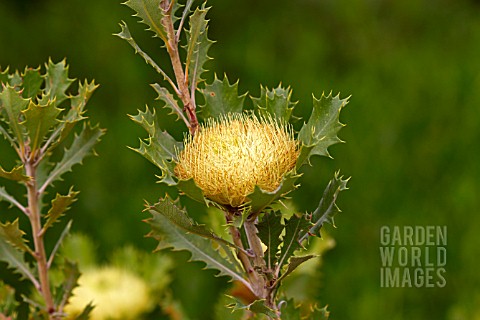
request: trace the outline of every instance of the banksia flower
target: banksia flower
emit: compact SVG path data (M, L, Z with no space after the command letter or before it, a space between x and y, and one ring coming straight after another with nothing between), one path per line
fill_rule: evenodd
M188 135L184 140L184 150L179 152L175 172L177 177L184 180L192 178L207 198L217 203L234 207L239 207L247 202L247 195L253 192L256 185L266 191L273 191L279 187L285 174L293 169L298 157L298 144L293 135L293 129L288 125L268 117L258 118L252 114L229 114L218 119L209 119L194 136Z
M73 297L70 298L69 304L65 308L65 312L70 315L66 319L75 319L83 310L87 304L92 303L94 307L89 319L95 320L138 319L141 314L147 311L152 307L149 289L147 283L136 275L125 269L109 266L102 268L97 268L85 271L81 276L78 283L80 285L73 290Z

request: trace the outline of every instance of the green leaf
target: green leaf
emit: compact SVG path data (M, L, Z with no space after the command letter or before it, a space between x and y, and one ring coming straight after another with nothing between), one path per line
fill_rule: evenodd
M277 281L278 283L282 281L285 277L292 273L295 269L303 263L313 258L319 257L315 255L307 255L305 256L294 256L290 258L288 263L287 268L285 271Z
M1 66L0 69L0 84L4 84L6 86L8 84L9 76L9 67L8 67L3 71L1 71Z
M40 73L40 67L33 69L27 67L22 75L23 79L23 91L22 93L24 98L36 98L41 92L41 87L44 81L44 79Z
M177 184L177 188L183 192L186 195L192 199L208 206L211 202L209 200L205 198L203 191L199 188L193 179L192 177L191 179L185 180L178 180Z
M22 112L28 105L29 101L28 99L24 99L21 95L15 88L8 85L6 86L2 85L2 91L0 94L0 115L3 119L9 126L11 131L16 138L19 146L23 146L24 136L24 128L20 124L21 120Z
M127 41L134 49L136 54L138 54L142 57L143 57L147 64L151 65L154 69L164 77L164 79L169 80L170 83L173 83L168 76L158 65L151 57L140 48L131 35L128 26L123 20L120 26L122 30L120 33L116 34L115 35Z
M301 242L299 242L299 236L303 234L307 230L311 227L310 221L303 216L298 217L297 215L293 215L289 220L285 221L285 235L282 240L283 244L281 249L279 261L278 268L281 268L290 258L297 249L301 248Z
M225 74L223 81L220 81L215 74L215 79L211 84L207 84L204 89L201 90L205 100L205 105L201 106L201 114L204 120L210 117L219 117L228 113L241 113L243 109L244 99L246 95L238 96L238 80L234 85L230 85L227 77Z
M255 106L260 112L260 114L273 116L271 117L287 122L289 121L295 106L298 102L291 102L292 89L290 87L284 88L280 84L277 88L270 90L268 88L261 86L261 93L259 98L250 97L253 101Z
M136 12L135 16L139 17L142 23L146 24L149 28L147 29L154 32L157 37L161 38L166 44L168 39L167 33L164 26L162 25L162 21L165 17L165 13L160 7L160 1L156 0L129 0L124 3L126 5Z
M282 304L281 311L280 309L281 313L282 320L303 320L307 318L301 316L301 310L298 305L296 305L294 299L290 299L285 302L287 303ZM310 318L313 320L313 319L318 320L315 318Z
M281 309L281 316L282 320L303 320L307 319L316 320L328 320L329 315L329 311L328 311L326 306L320 309L315 305L308 304L306 307L304 304L296 304L293 299L288 299Z
M47 263L50 267L53 263L54 258L55 260L55 256L60 247L63 243L64 240L66 236L70 233L71 227L73 220L70 220L65 226L62 232L58 238L56 242L54 247L51 252ZM45 227L44 230L46 230Z
M194 1L195 0L187 0L185 4L178 2L180 1L175 1L173 5L172 12L172 19L174 26L178 20L181 20L177 27L176 34L177 39L180 39L180 35L181 33L184 29L184 24L186 19L191 13L191 7ZM176 14L181 10L179 9L183 8L182 13L181 15Z
M67 113L64 116L62 120L61 125L57 127L51 138L52 140L57 139L50 148L51 149L58 145L67 138L69 134L76 124L83 120L88 119L83 116L85 112L85 106L89 99L93 93L98 87L93 81L89 83L85 80L84 84L80 82L77 95L70 98L71 106Z
M185 116L177 101L171 93L165 88L160 86L160 85L156 83L151 85L158 94L158 96L156 100L159 100L164 102L166 107L172 110L171 114L175 114L179 117L176 119L181 118L185 123L189 123L188 119Z
M246 310L250 311L255 314L264 314L273 319L280 319L278 314L273 310L265 305L265 299L257 300L250 304L246 305L242 302L234 297L231 298L236 301L235 302L228 305L227 304L227 308L231 308L234 312L240 310Z
M251 201L247 204L250 206L252 212L256 214L260 213L271 204L275 201L284 196L296 188L295 181L301 176L292 171L284 175L282 182L277 189L271 192L262 190L260 187L256 186L253 192L246 197Z
M81 314L75 317L75 320L89 320L90 318L90 314L93 310L95 307L93 303L89 303L84 309Z
M345 107L348 102L348 97L340 100L339 95L333 97L331 92L327 97L323 92L321 98L318 100L313 96L313 111L308 121L301 129L297 138L302 144L299 158L297 162L297 169L305 163L309 163L310 157L314 155L326 156L330 157L327 148L332 145L343 141L336 135L344 125L339 120L340 111Z
M337 207L336 202L339 193L344 190L347 190L347 184L350 178L346 179L343 179L343 176L339 176L339 172L336 172L333 179L330 181L325 190L317 208L312 214L311 219L313 226L309 229L307 233L302 236L299 240L301 242L310 236L316 235L321 237L320 230L324 223L327 222L335 226L334 217L337 213L341 212L339 208Z
M154 108L151 112L147 105L145 112L138 110L138 114L134 116L130 115L129 116L131 120L132 120L141 126L146 130L149 135L149 138L155 136L157 130L161 130L161 128L156 124L158 123L155 109Z
M58 296L62 298L59 302L61 306L67 305L68 301L72 294L73 289L78 286L78 280L81 274L78 267L78 263L70 261L66 259L62 268L64 276L64 279L60 290L59 291Z
M18 273L24 277L29 279L35 283L36 281L34 275L34 273L25 261L22 253L14 248L3 236L0 236L0 260L5 262Z
M9 80L9 84L13 87L18 88L22 85L22 81L23 81L21 76L18 71L17 69L14 73L8 76Z
M28 108L22 112L24 113L25 121L21 123L27 130L30 142L30 146L31 150L36 150L43 143L44 139L47 134L58 122L57 117L62 110L55 107L55 100L51 100L45 105L38 105L30 101Z
M10 171L9 172L4 170L0 164L0 177L15 181L29 181L31 178L25 175L24 174L24 167L25 166L21 165L15 167Z
M329 319L330 313L327 309L328 306L322 307L324 308L319 308L316 306L314 306L312 311L309 316L310 316L310 319L327 320Z
M210 239L203 238L195 234L187 233L185 229L181 228L167 216L159 212L155 209L148 210L152 215L151 219L146 220L153 230L147 235L159 241L156 250L171 248L176 251L186 250L191 253L191 260L196 261L201 261L206 264L206 268L218 270L218 276L228 276L243 283L246 287L251 289L249 284L238 271L236 265L228 261L217 251L213 248Z
M210 58L208 55L208 51L210 47L214 42L208 38L207 34L208 28L208 21L205 17L209 9L202 6L201 10L198 7L190 17L190 28L187 32L188 37L186 64L186 70L190 85L195 86L196 87L201 80L201 75L205 72L204 65Z
M167 195L157 203L149 208L150 213L153 211L158 214L161 214L169 220L173 224L178 228L184 230L184 232L197 235L206 238L213 240L220 243L234 247L234 245L227 241L223 239L211 231L207 229L204 225L200 225L195 222L188 216L187 211L179 206L178 199L174 201Z
M28 252L33 255L32 251L27 244L27 240L23 238L26 233L19 229L18 218L13 222L8 222L4 224L0 223L0 237L12 245L19 250L24 252Z
M245 320L245 315L244 317L245 311L243 310L233 310L227 307L228 305L232 305L232 300L236 299L231 296L225 295L221 295L217 302L215 303L213 320L226 320L224 319L233 320Z
M16 313L18 309L19 305L15 298L15 288L12 287L6 284L0 279L0 319L5 320L12 320Z
M92 95L95 90L100 86L94 83L96 82L93 79L90 83L85 79L84 83L80 82L77 95L71 97L71 108L63 120L69 120L69 121L86 119L83 115L85 111L84 108L86 104Z
M3 128L1 121L0 124L0 135L3 135L5 139L9 141L10 145L14 148L17 148L14 138L9 134L5 128ZM1 119L1 108L0 110L0 121Z
M147 107L145 112L139 111L138 115L129 117L143 127L148 132L149 136L146 140L140 140L140 148L130 148L139 153L156 166L161 169L162 173L160 177L160 181L169 185L175 185L177 182L173 179L174 175L173 171L175 165L173 161L175 160L177 151L181 151L183 148L183 142L177 142L167 131L162 131L158 124L159 122L154 110L152 113Z
M57 193L56 197L52 200L52 204L46 216L46 221L42 229L44 233L49 227L50 227L62 216L63 216L66 211L70 209L70 205L74 203L77 200L76 197L80 192L73 191L72 187L67 195L61 195Z
M268 213L267 211L264 215L261 221L257 226L258 231L258 235L263 244L267 245L267 249L264 255L268 269L273 269L276 263L278 256L279 248L282 242L281 239L281 235L284 229L284 225L282 225L281 220L281 214L274 212Z
M0 201L5 200L16 206L21 209L24 210L23 206L12 196L9 194L3 186L0 186Z
M74 81L74 79L69 79L68 76L69 67L68 66L65 59L56 64L49 59L48 63L46 64L45 85L45 93L40 100L38 104L46 105L50 100L56 107L68 98L66 91Z
M64 173L69 172L74 165L81 164L85 157L91 155L95 155L94 146L99 141L101 136L105 133L105 129L100 129L98 126L92 127L88 124L85 124L80 134L75 136L72 144L69 149L65 150L62 160L56 164L56 165L49 174L48 177L40 189L43 190L52 182L60 178Z

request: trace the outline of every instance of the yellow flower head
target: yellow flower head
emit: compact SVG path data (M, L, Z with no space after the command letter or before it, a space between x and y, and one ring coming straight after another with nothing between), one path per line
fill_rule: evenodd
M152 306L149 289L145 281L127 270L121 268L108 266L109 267L91 269L84 272L79 279L79 286L73 290L73 295L64 310L68 315L67 319L80 314L88 303L93 303L94 308L90 315L90 319L95 320L138 319L141 314L149 310Z
M254 191L255 184L265 191L273 191L279 187L285 174L294 168L298 155L298 143L294 138L291 126L282 123L269 117L258 118L253 115L239 114L229 114L218 119L209 119L193 137L189 135L184 140L184 150L179 153L175 173L178 178L186 180L192 178L201 189L206 197L220 204L238 207L246 203L248 194Z

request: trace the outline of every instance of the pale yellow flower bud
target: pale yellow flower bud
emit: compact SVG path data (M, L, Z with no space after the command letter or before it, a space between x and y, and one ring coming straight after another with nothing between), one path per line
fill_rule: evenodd
M186 180L192 178L207 198L217 203L234 207L239 207L247 202L247 195L254 191L255 185L266 191L273 191L280 186L283 176L294 168L298 157L298 142L294 139L292 127L269 117L259 118L253 115L239 114L229 114L218 119L209 119L194 136L187 136L184 141L184 150L179 153L175 173L178 178Z
M149 288L146 282L134 274L124 269L108 266L110 267L97 268L86 270L80 277L78 283L80 285L73 290L73 295L65 308L67 315L67 319L72 319L81 313L87 304L91 303L95 306L88 319L97 320L129 320L138 319L141 314L151 309L152 305L150 296Z

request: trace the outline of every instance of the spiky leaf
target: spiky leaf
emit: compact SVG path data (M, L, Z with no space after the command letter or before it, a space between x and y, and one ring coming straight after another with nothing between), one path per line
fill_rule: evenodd
M86 118L82 115L86 112L84 109L86 104L94 92L98 87L98 86L93 79L90 83L85 80L84 83L80 82L77 95L71 97L71 108L68 112L63 120L68 121L81 120Z
M90 314L93 310L95 307L93 303L89 303L84 309L81 314L75 317L75 320L89 320L90 318Z
M284 88L280 85L278 87L271 90L265 87L261 86L261 93L259 98L251 98L254 103L256 107L260 112L260 114L273 116L271 117L287 122L289 121L295 106L298 102L292 102L291 99L292 91L290 87Z
M16 248L24 252L28 252L33 254L32 250L27 246L27 240L23 238L25 232L20 229L18 222L18 218L13 222L7 222L4 224L0 223L0 237L12 245Z
M260 187L256 186L253 192L247 196L250 201L249 204L252 212L256 214L261 212L267 207L275 201L284 196L296 188L295 181L301 176L292 171L284 175L282 182L277 189L271 192L262 190Z
M238 81L231 86L226 75L222 81L218 79L215 74L215 79L211 84L207 84L204 89L201 90L205 100L205 105L201 106L201 114L204 119L211 117L218 117L230 113L242 113L245 95L238 96Z
M0 177L15 181L27 181L31 178L25 175L24 174L24 167L25 166L21 165L15 167L10 171L6 171L0 166Z
M21 207L21 205L13 196L9 194L3 186L0 186L0 201L4 200L9 202L13 205L18 206L16 207Z
M74 79L69 79L68 76L69 67L66 63L66 60L63 60L55 64L50 59L46 65L45 83L45 87L44 94L40 100L38 104L46 105L49 100L53 102L54 106L58 106L60 104L66 99L68 98L66 91L74 81Z
M22 112L24 113L25 120L22 124L27 130L29 138L30 144L30 148L35 151L43 143L44 139L47 134L58 122L57 117L62 110L55 107L55 100L50 101L45 105L38 105L30 101L28 108Z
M321 237L320 230L324 223L327 222L334 226L334 216L341 210L337 207L336 202L338 195L341 191L349 189L347 187L348 179L343 179L343 176L339 176L339 172L336 172L333 179L330 181L325 190L317 208L313 213L311 219L313 226L309 229L307 233L300 238L300 243L309 236L314 235Z
M71 97L71 107L62 119L61 125L57 127L55 131L52 135L52 139L56 139L55 143L51 145L51 149L55 147L67 138L69 134L76 124L83 120L88 119L84 116L85 110L85 106L89 99L93 93L98 87L93 80L89 83L85 80L84 84L80 82L77 95Z
M46 216L46 221L42 230L46 230L50 227L62 216L63 216L66 211L69 210L71 204L72 204L77 200L76 196L80 193L75 191L71 188L67 195L61 195L57 193L56 197L52 201L51 207Z
M9 72L9 70L8 66L5 70L1 71L1 66L0 68L0 85L3 84L7 85L6 84L8 83L9 75L8 70Z
M24 277L36 282L35 280L34 273L24 259L23 254L19 251L14 248L3 236L0 236L0 260L5 262L18 273Z
M290 274L298 267L303 263L313 258L318 257L315 255L308 255L304 256L294 256L290 258L285 271L277 281L278 282L282 281L284 278Z
M301 248L301 242L299 242L299 237L307 230L311 227L311 223L303 216L293 215L289 220L285 221L285 234L282 240L283 245L281 249L278 267L280 268L287 263L290 258L297 249Z
M158 124L159 122L155 113L150 111L147 106L145 113L141 111L135 116L130 116L131 119L143 127L148 133L149 137L145 141L141 139L139 148L131 148L135 151L142 155L156 166L161 169L162 173L160 177L160 181L169 185L174 185L177 183L174 179L174 164L173 162L176 158L176 152L183 150L183 145L181 142L177 142L168 132L162 131Z
M9 84L13 87L17 88L21 87L23 81L21 76L17 69L14 73L8 76L9 80Z
M226 320L224 319L233 320L244 320L244 314L245 314L244 310L238 310L236 311L229 308L227 306L232 304L233 297L228 295L222 295L218 300L215 305L214 314L213 320Z
M28 98L36 98L41 92L41 87L44 81L44 79L40 73L40 67L34 69L30 68L26 68L22 75L23 79L23 97Z
M199 188L193 179L189 179L187 180L178 180L177 183L177 188L183 192L186 195L192 199L208 206L210 202L209 201L209 200L205 198L203 191Z
M65 150L62 160L56 164L56 165L49 174L47 180L43 183L42 188L44 188L54 181L60 178L65 173L70 171L74 165L82 163L84 158L90 155L94 155L95 153L94 149L95 144L99 141L101 136L105 133L105 129L101 129L97 126L93 127L89 124L85 124L80 134L75 136L72 144L69 149Z
M277 256L281 242L281 235L284 229L284 226L281 222L281 214L274 212L269 213L265 213L261 222L257 226L258 231L258 235L263 244L267 245L267 249L264 255L267 266L269 269L273 269L277 260Z
M155 33L155 35L162 39L165 42L167 42L167 33L164 26L162 24L162 20L164 19L165 15L164 11L160 7L160 1L156 0L129 0L124 3L126 5L136 12L135 16L141 19L141 22L145 24L149 27L148 29Z
M345 107L348 102L348 98L340 99L338 95L334 97L331 92L327 97L323 92L319 101L313 96L313 108L312 113L308 121L301 129L299 133L298 138L301 143L301 150L299 158L297 162L297 168L304 164L309 162L310 157L314 155L326 156L330 156L327 149L332 145L343 141L336 135L344 125L339 120L340 111Z
M149 138L155 136L155 134L157 130L161 130L156 124L158 123L156 113L154 108L152 112L147 106L145 111L142 111L138 110L138 114L134 116L133 115L129 115L130 118L145 129L149 135Z
M188 215L185 209L182 209L179 205L178 201L173 201L167 194L167 196L151 207L149 208L150 212L154 211L159 214L161 214L167 218L173 224L178 228L183 229L184 232L194 234L206 238L211 239L230 246L234 246L233 245L206 228L204 225L200 225L191 219Z
M70 297L71 297L73 289L78 286L78 280L81 274L78 267L78 263L70 261L66 258L62 269L64 277L62 285L58 290L57 297L57 302L63 306L67 304Z
M213 249L210 239L202 238L195 234L188 233L182 228L181 228L173 221L153 207L148 211L152 214L152 218L147 220L152 229L148 236L157 239L159 243L156 250L171 248L176 251L183 250L188 250L191 254L191 260L204 262L209 269L214 269L218 271L218 276L227 276L233 279L241 282L250 288L248 283L238 271L236 265L226 260L220 253Z
M56 242L54 247L50 253L50 258L49 256L48 264L50 265L52 264L56 254L60 247L62 245L65 238L70 232L73 220L70 220L65 226L62 232L59 236ZM45 229L46 228L42 229L45 230Z
M190 17L190 29L187 31L188 39L186 63L186 70L190 85L195 86L196 87L201 80L201 75L206 71L204 68L205 63L210 59L208 56L208 51L210 47L214 42L209 39L207 35L208 27L208 21L205 17L209 9L202 6L202 8L197 8L194 13Z
M19 305L18 301L15 298L15 288L12 287L6 284L0 279L0 319L5 320L12 320L14 315L16 315Z
M116 34L115 35L125 40L134 48L135 52L136 53L143 57L147 64L151 65L154 69L164 77L164 79L170 79L167 75L150 56L141 49L131 35L128 26L123 20L120 26L122 30L120 33Z
M301 320L305 319L301 314L301 310L298 305L296 305L295 301L292 299L288 299L285 304L283 304L280 311L281 311L282 320Z
M232 309L234 313L236 311L242 310L246 311L246 310L250 311L255 314L264 314L273 319L279 319L279 317L277 313L273 310L265 305L265 301L264 299L258 300L256 300L250 304L247 305L237 299L232 297L232 298L235 302L228 305L227 306L227 307Z
M16 139L18 145L23 145L24 137L24 128L20 125L22 112L28 105L29 101L28 99L24 99L21 95L15 88L8 85L2 85L2 92L0 92L0 115L3 119L9 126L11 131Z
M180 118L186 123L188 123L188 121L174 96L165 88L160 86L160 85L156 83L151 85L158 94L157 100L163 101L165 103L164 107L171 109L173 114L175 114Z
M313 306L313 308L309 316L310 316L310 319L327 320L329 319L330 313L327 308L329 306L326 306L322 308L316 307L318 306Z

